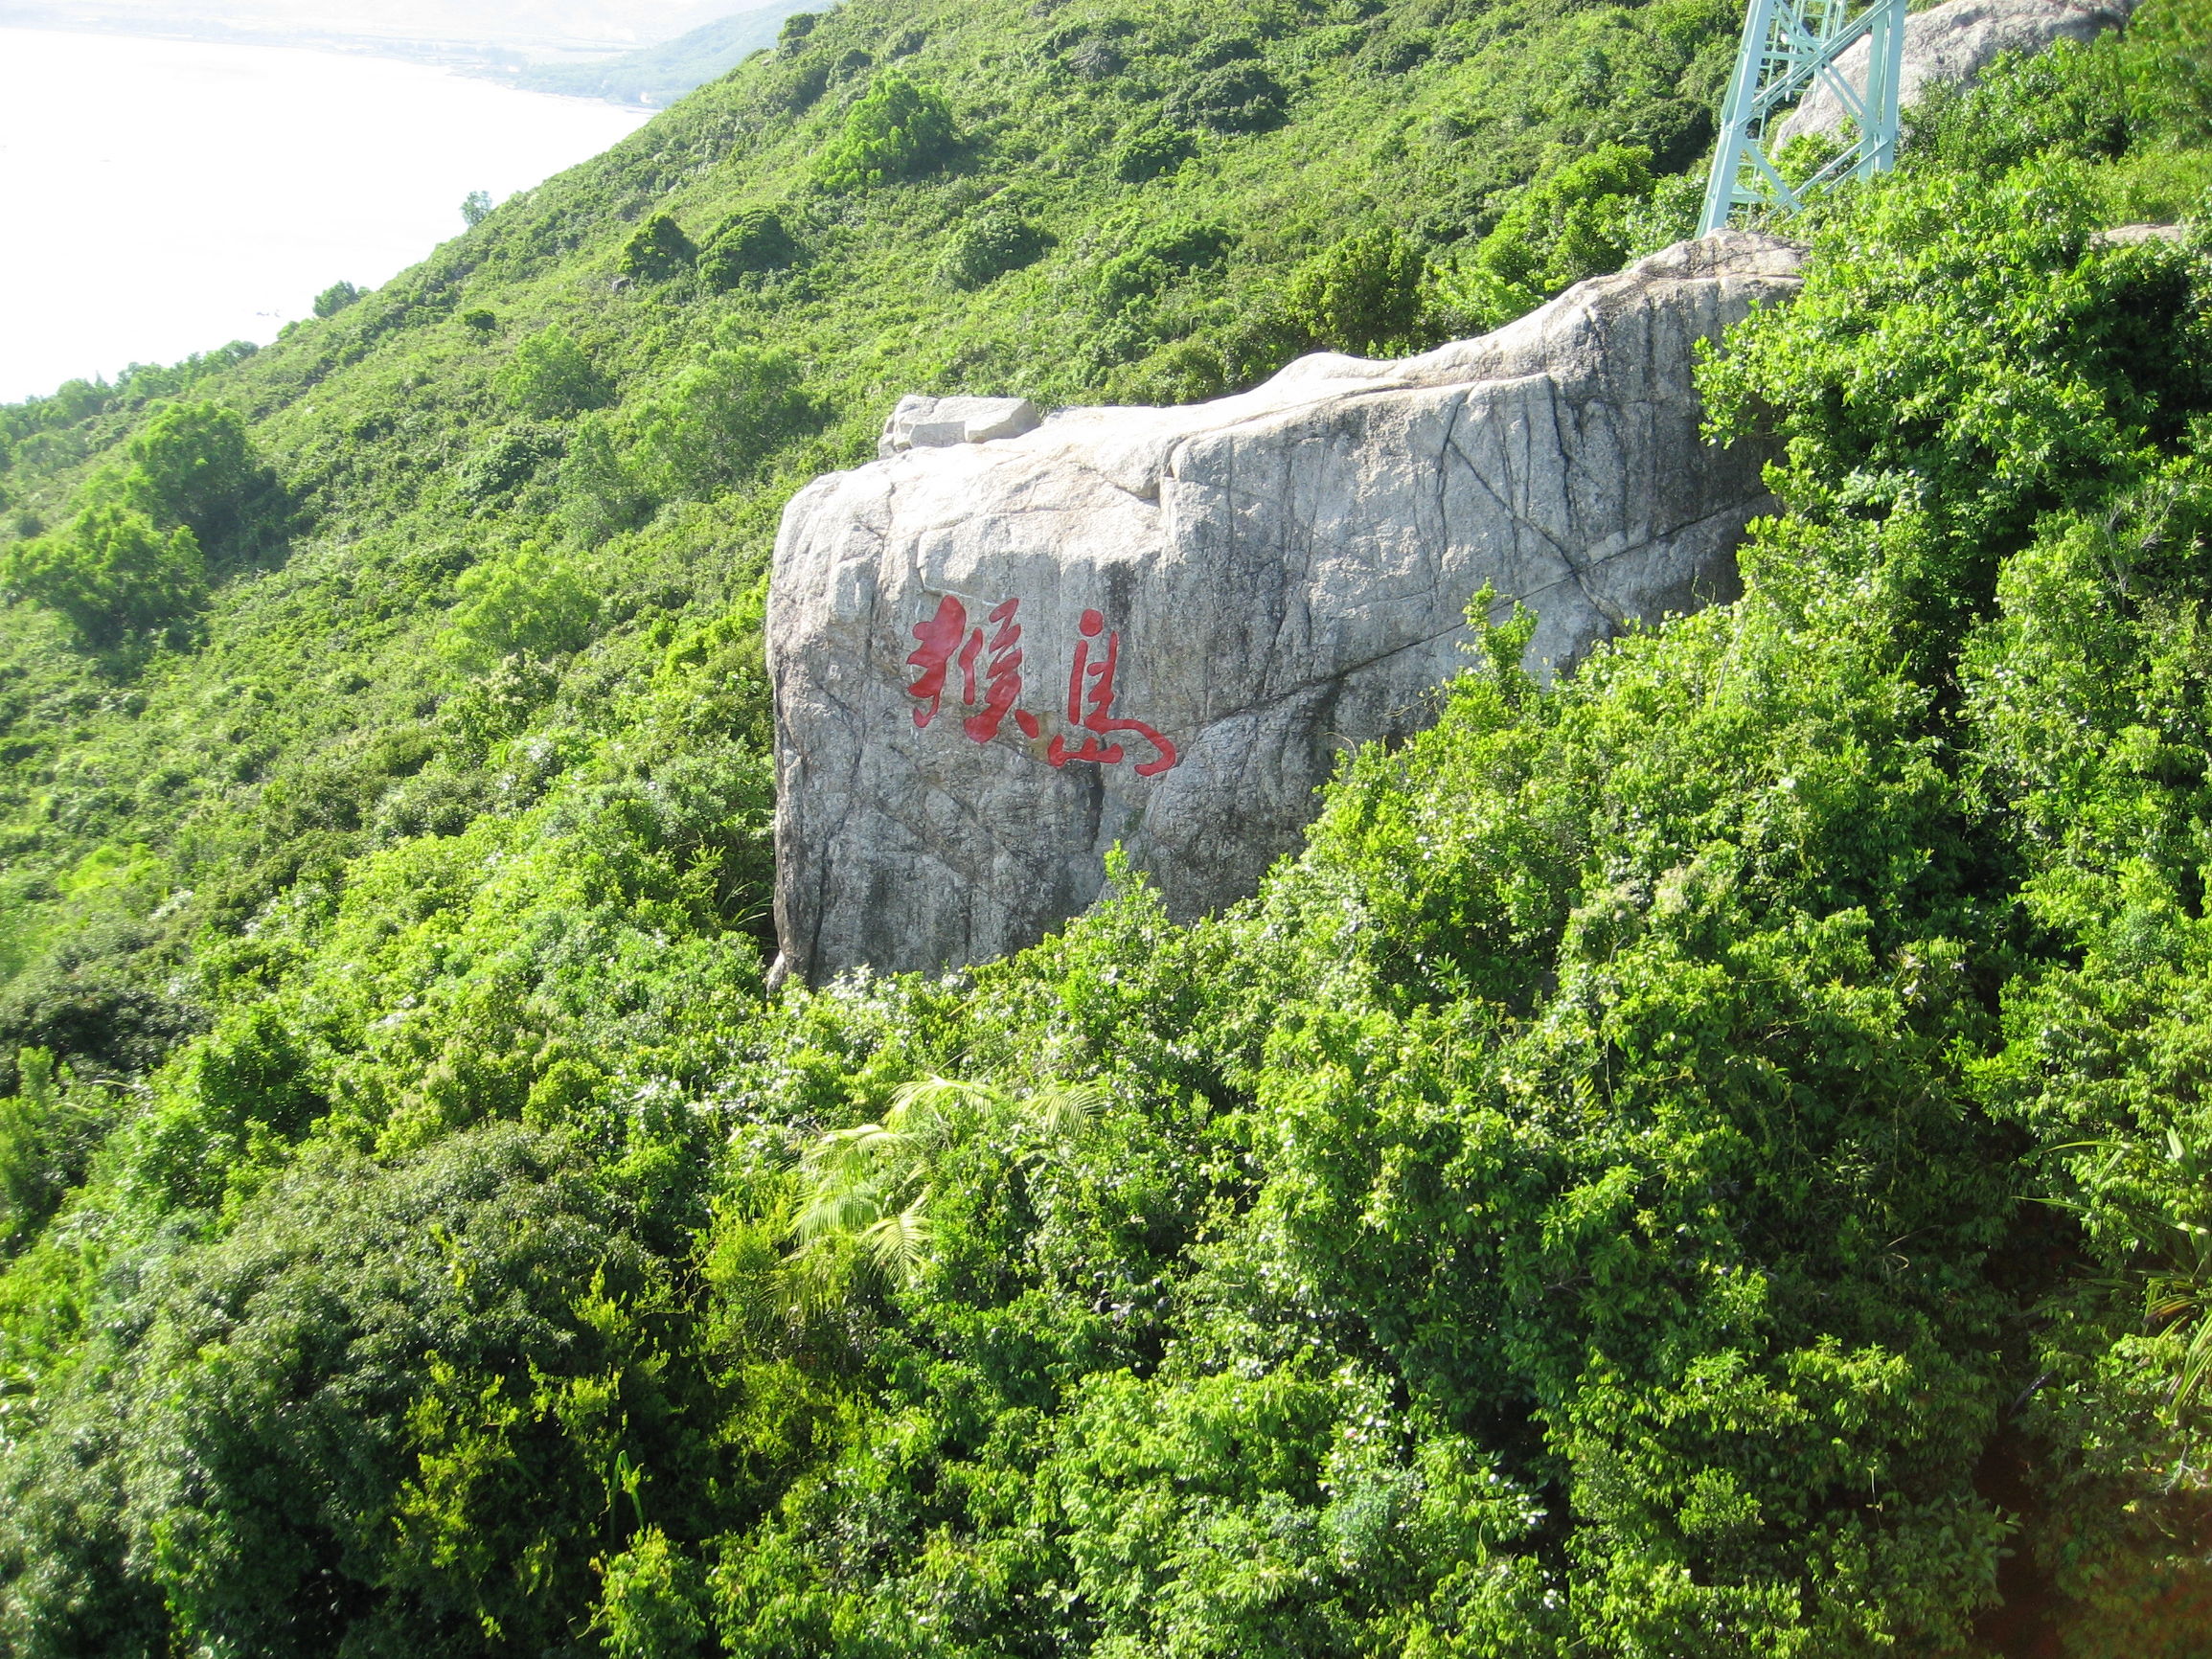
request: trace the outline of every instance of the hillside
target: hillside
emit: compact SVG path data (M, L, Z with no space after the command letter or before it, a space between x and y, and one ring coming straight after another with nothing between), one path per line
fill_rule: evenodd
M1243 26L1161 10L1144 34L1111 16L954 5L835 14L783 54L703 89L602 158L509 205L386 287L191 389L242 414L283 493L207 548L215 588L171 645L143 631L116 664L79 651L52 611L17 607L0 621L10 670L6 937L26 975L0 1016L0 1054L29 1041L119 1061L141 1021L181 1030L168 966L134 966L159 893L194 893L150 926L180 945L211 915L238 923L308 870L368 849L383 797L438 798L442 823L490 805L492 773L445 758L423 769L422 706L474 683L463 660L523 650L575 682L536 692L604 734L610 687L644 689L673 634L720 629L760 573L777 510L797 480L865 455L897 395L932 389L1028 395L1041 401L1176 400L1259 380L1304 346L1420 344L1513 310L1627 252L1630 235L1542 235L1529 291L1455 309L1422 278L1422 249L1466 247L1548 159L1568 190L1620 214L1623 167L1602 142L1641 135L1694 162L1725 71L1736 19L1720 4L1669 11L1498 12L1442 31L1387 10L1356 26L1258 12ZM113 396L80 387L10 412L9 506L19 532L65 523L82 479L199 369L151 373ZM876 59L947 95L950 125L910 178L826 189L819 161L878 72ZM120 973L137 1012L111 1031L84 1006ZM30 991L47 937L70 963L68 990ZM57 819L52 793L76 767L103 780ZM68 1038L26 998L61 997L86 1034ZM1310 272L1299 309L1287 292L1302 261L1351 245ZM1642 238L1668 240L1691 211L1683 198ZM680 234L664 256L648 235L663 216ZM1169 107L1184 71L1200 91ZM1613 106L1592 103L1600 65Z
M2198 0L2151 0L2128 34L2016 66L1923 110L1900 172L1820 216L1798 304L1752 318L1702 374L1717 432L1787 441L1739 602L1627 638L1551 690L1518 671L1525 618L1495 626L1427 736L1348 759L1309 844L1247 906L1176 927L1139 881L1037 950L962 974L763 993L771 775L760 633L766 544L796 483L861 457L903 391L1179 401L1250 384L1313 345L1393 352L1492 325L1685 230L1738 18L1726 6L847 3L387 284L279 340L2 410L0 938L0 1648L26 1655L284 1654L2197 1654L2212 1637L2206 1481L2205 864L2212 296L2202 241L2102 238L2105 226L2185 216L2212 179L2212 24Z

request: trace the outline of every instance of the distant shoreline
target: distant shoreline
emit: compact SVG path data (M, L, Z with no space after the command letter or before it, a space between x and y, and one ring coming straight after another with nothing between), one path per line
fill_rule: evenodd
M616 41L569 48L544 43L532 49L493 40L438 39L368 34L239 27L194 19L96 19L41 8L0 5L0 29L166 40L226 46L256 46L325 52L343 56L381 57L445 68L495 81L516 83L529 69L553 64L582 64L617 57L635 49L630 43ZM547 96L581 97L583 102L609 102L594 96L550 92Z
M0 0L0 28L214 45L306 50L436 67L516 90L626 108L662 108L695 87L724 73L747 54L772 45L785 19L800 10L829 11L836 0L764 0L670 39L642 46L623 41L474 39L235 24L190 16L85 15L75 7L22 5Z

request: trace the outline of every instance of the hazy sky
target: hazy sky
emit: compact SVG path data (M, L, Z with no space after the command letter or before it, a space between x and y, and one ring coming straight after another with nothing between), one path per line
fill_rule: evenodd
M0 261L0 401L50 392L65 378L112 374L131 361L168 361L241 337L266 343L285 321L309 314L313 295L336 281L377 284L464 229L459 204L474 189L500 200L607 148L651 112L522 92L430 67L370 57L258 46L221 46L108 34L0 30L0 216L11 257Z
M86 23L129 24L151 28L181 23L223 24L263 32L316 33L433 40L587 45L633 45L667 39L719 17L751 9L759 0L16 0L0 9L0 16L57 29Z

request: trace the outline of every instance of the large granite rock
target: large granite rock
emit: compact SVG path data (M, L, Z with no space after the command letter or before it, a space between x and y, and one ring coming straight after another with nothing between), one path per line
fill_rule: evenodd
M2036 54L2063 37L2085 41L2109 29L2125 25L2137 0L1949 0L1944 4L1908 17L1899 82L1901 107L1912 105L1930 80L1970 81L2002 53ZM1776 146L1803 133L1839 138L1847 125L1843 105L1831 87L1819 83L1775 131ZM1868 48L1863 39L1844 55L1837 67L1851 84L1863 84Z
M1692 378L1695 343L1795 290L1798 250L1778 239L1731 230L1585 284L1501 331L1399 362L1309 356L1252 392L1188 408L1074 408L1011 439L951 443L950 418L995 426L992 410L903 408L889 458L812 482L788 504L776 549L767 625L778 719L777 921L787 969L816 981L848 968L931 969L992 957L1033 943L1098 897L1104 855L1119 841L1184 918L1248 895L1271 861L1296 845L1339 751L1427 723L1436 688L1464 666L1469 599L1486 584L1538 613L1531 663L1555 670L1625 624L1733 595L1733 548L1747 518L1767 506L1756 454L1705 445Z

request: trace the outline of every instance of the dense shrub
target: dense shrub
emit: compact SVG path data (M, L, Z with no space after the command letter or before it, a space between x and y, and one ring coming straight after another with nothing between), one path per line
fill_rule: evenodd
M610 420L588 414L573 428L559 474L561 502L559 514L565 527L582 541L594 545L620 532L635 528L650 516L655 505L655 494L632 462L626 435Z
M363 296L364 290L349 281L340 281L317 294L312 304L313 315L319 319L327 319L351 306Z
M1141 183L1171 170L1195 152L1191 135L1176 128L1154 125L1138 128L1124 139L1114 154L1114 176L1126 183Z
M638 281L655 282L668 280L693 265L698 252L693 241L670 215L655 212L641 222L622 248L621 271Z
M570 559L531 542L473 566L457 582L458 601L452 612L448 637L453 654L465 664L482 669L513 654L543 658L571 653L587 642L600 605L588 580Z
M459 492L478 503L488 503L508 496L561 459L565 448L558 429L522 423L496 430L455 469L454 482Z
M802 366L791 353L741 341L721 346L680 371L640 403L635 415L637 473L664 497L706 497L760 473L779 445L817 424L819 412L805 388Z
M1442 303L1476 329L1486 330L1514 319L1580 280L1618 269L1636 241L1634 216L1654 189L1649 150L1608 143L1532 185L1515 201L1481 243L1446 278Z
M941 279L956 288L970 289L983 286L1000 276L1036 261L1048 245L1042 232L1013 210L987 209L968 216L947 238L936 270Z
M1280 81L1261 62L1228 61L1190 76L1170 96L1162 111L1169 125L1178 127L1204 127L1230 135L1269 131L1285 120L1288 95Z
M123 447L124 458L135 476L126 494L131 503L159 521L184 524L210 552L234 548L251 539L280 509L275 481L255 456L244 420L234 410L213 402L157 404L150 418Z
M1378 355L1417 349L1427 342L1422 337L1427 300L1428 265L1423 254L1392 227L1378 227L1351 236L1298 266L1286 285L1283 304L1288 318L1316 344L1335 350Z
M771 208L751 208L732 216L718 227L703 246L697 264L701 274L715 289L725 290L736 285L744 276L782 269L797 262L803 252L779 213Z
M1098 265L1095 280L1099 295L1109 308L1157 295L1187 273L1218 264L1227 253L1233 238L1224 226L1183 218L1175 218L1139 228L1128 237L1128 245Z
M848 110L839 136L823 149L816 161L815 173L825 190L846 192L919 176L941 168L955 155L958 140L951 109L942 93L894 70L878 76L868 92Z
M111 1090L79 1080L44 1048L25 1048L15 1057L15 1096L0 1099L0 1260L27 1243L89 1171L92 1157L119 1117L117 1095Z
M493 376L494 389L515 411L537 420L557 420L584 410L600 407L609 399L610 388L580 346L558 322L522 340Z
M164 533L146 513L115 501L87 507L64 528L10 549L0 579L11 591L58 612L86 648L108 649L137 636L158 632L196 611L208 595L206 568L196 536L183 525Z

